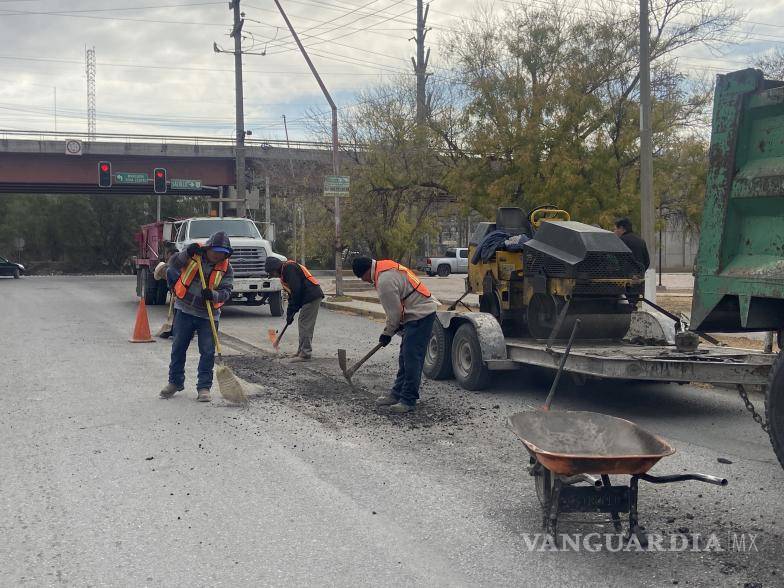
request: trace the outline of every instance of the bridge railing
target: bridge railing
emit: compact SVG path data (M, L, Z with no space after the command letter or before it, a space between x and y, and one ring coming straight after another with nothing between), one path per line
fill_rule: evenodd
M74 139L87 143L108 142L145 143L159 142L163 145L207 145L230 146L235 145L235 138L229 137L183 135L143 134L109 133L96 133L91 136L84 132L62 131L36 131L5 129L0 129L0 140L15 139L20 139L44 141L52 141ZM328 142L293 140L246 138L245 143L246 147L266 149L274 147L304 150L331 150L332 145Z

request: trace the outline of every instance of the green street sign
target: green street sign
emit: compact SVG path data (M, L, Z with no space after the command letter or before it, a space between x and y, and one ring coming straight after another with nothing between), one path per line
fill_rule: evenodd
M350 176L326 176L324 184L324 193L328 196L348 196L350 184Z
M147 173L125 172L117 172L115 175L115 179L116 183L121 184L145 184L149 182L149 178Z
M201 180L193 179L170 179L170 189L189 190L200 190L202 186Z

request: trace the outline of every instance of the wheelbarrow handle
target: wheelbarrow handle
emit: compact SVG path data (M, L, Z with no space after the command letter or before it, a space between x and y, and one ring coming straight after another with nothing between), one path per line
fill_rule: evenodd
M636 477L651 483L658 484L662 484L685 481L699 481L721 486L728 486L728 480L724 478L720 478L715 476L697 473L689 473L687 474L680 474L661 476L655 476L648 474L638 474Z

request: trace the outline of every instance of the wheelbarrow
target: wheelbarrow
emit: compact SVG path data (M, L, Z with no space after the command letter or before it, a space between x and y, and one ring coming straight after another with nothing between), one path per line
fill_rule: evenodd
M727 479L696 473L690 473L662 476L654 476L647 473L659 460L674 453L675 449L662 438L647 431L630 421L604 414L581 411L550 411L549 407L580 322L574 328L543 410L525 412L512 415L508 422L510 429L521 441L530 455L529 473L535 478L537 495L543 511L543 528L555 538L559 513L610 513L616 532L622 532L620 514L628 512L629 536L635 535L642 546L648 541L640 529L638 513L638 484L640 480L656 484L672 483L692 480L723 486L727 485ZM631 475L628 485L612 486L609 475Z

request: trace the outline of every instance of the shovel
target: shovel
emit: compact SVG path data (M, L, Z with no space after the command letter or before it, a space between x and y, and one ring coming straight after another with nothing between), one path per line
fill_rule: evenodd
M338 349L338 358L339 364L344 376L350 385L354 387L351 379L355 372L373 355L383 346L379 342L375 347L370 350L365 356L348 369L347 364L347 355L345 349Z
M274 350L278 351L280 342L289 324L290 323L286 323L278 335L278 331L274 329L268 329L268 337L273 346Z

